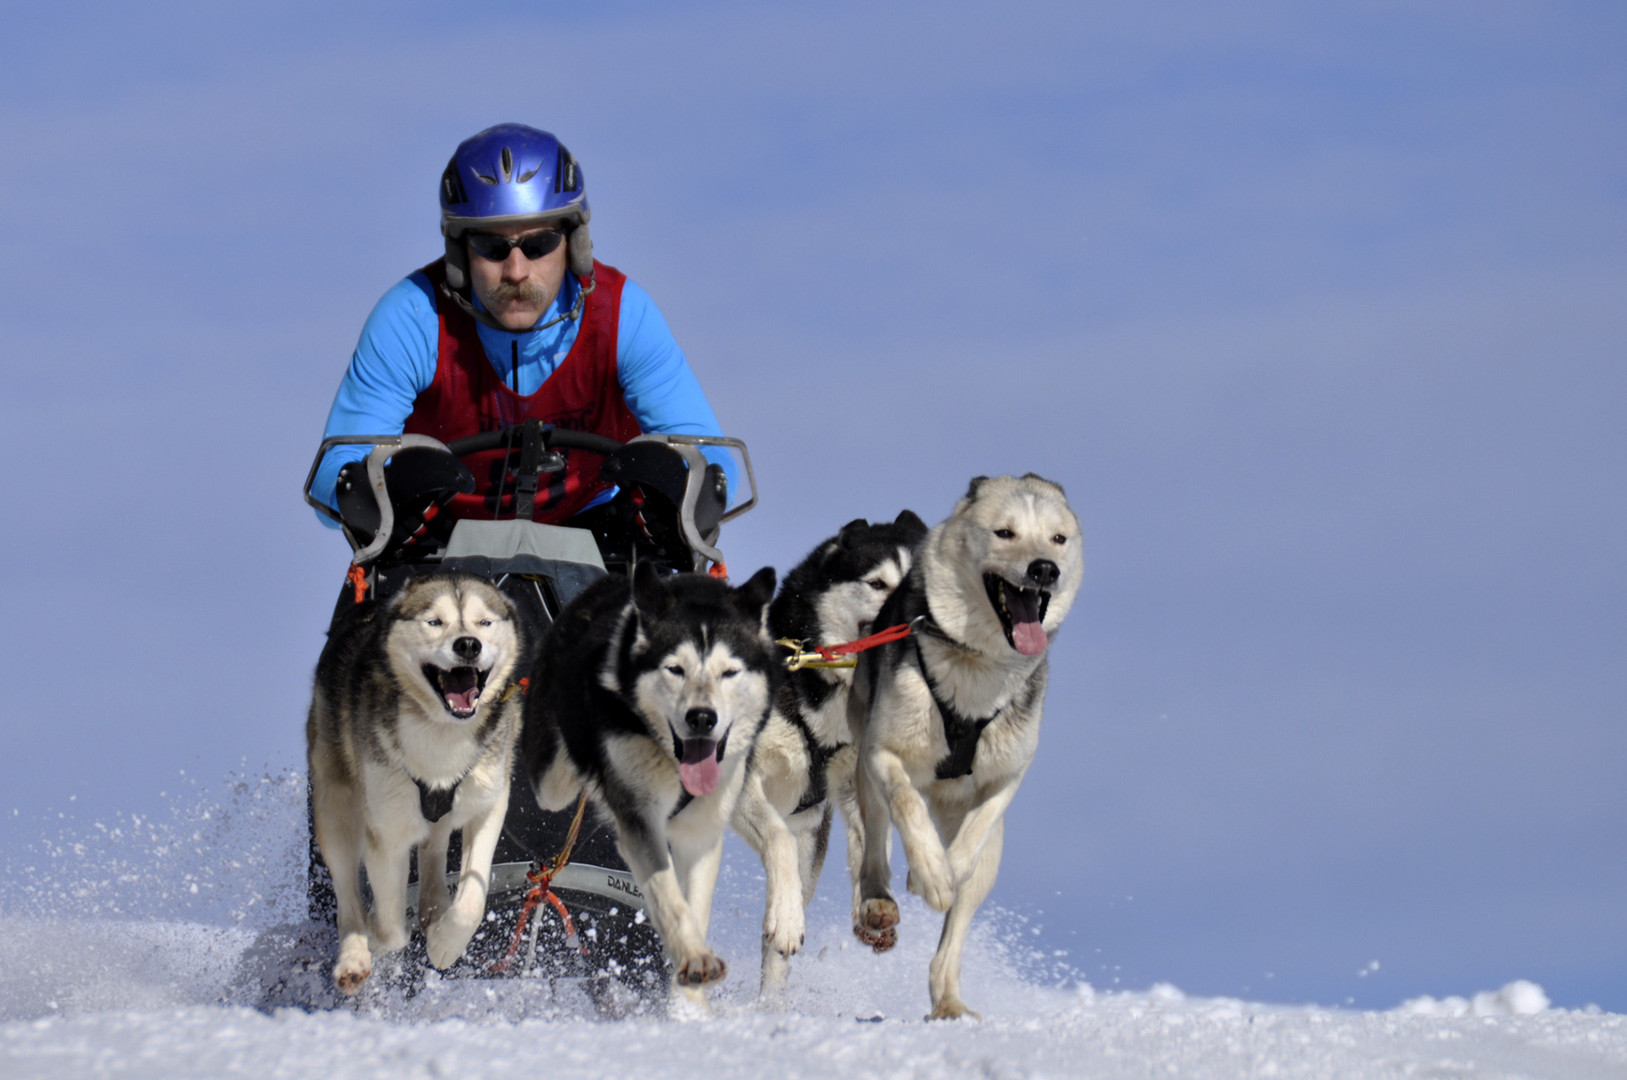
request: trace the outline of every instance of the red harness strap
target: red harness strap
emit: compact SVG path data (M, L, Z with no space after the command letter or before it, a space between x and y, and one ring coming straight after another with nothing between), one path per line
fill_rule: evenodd
M913 624L905 623L896 625L854 641L835 645L814 647L813 651L819 654L823 660L829 661L843 655L860 652L906 638L913 632Z

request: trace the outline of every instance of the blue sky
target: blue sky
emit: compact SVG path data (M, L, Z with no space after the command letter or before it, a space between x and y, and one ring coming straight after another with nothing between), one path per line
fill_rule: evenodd
M1099 985L1173 982L1190 992L1379 1006L1536 978L1559 1003L1627 1009L1624 603L1627 206L1625 15L1612 4L1119 4L861 5L632 4L561 17L524 5L245 6L75 4L11 15L0 53L0 317L12 611L4 631L8 804L24 823L75 796L80 815L153 807L178 768L205 777L300 762L307 682L346 552L296 495L364 314L391 283L438 252L434 182L456 142L489 123L515 119L556 130L585 165L599 256L631 273L661 304L728 430L751 443L764 503L724 536L735 570L791 563L852 516L943 515L973 473L1035 470L1064 482L1086 525L1088 587L1057 647L1043 752L1015 806L997 901L1044 912L1045 939L1071 951Z

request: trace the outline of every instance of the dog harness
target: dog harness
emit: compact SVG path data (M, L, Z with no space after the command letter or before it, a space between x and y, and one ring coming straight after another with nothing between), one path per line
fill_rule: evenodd
M828 769L831 759L841 747L837 746L826 747L820 744L804 720L798 715L792 721L802 734L809 760L808 786L804 795L792 811L793 816L814 808L825 802L828 796Z
M420 811L423 817L432 824L438 821L450 811L454 803L456 792L463 778L461 777L449 787L443 790L433 789L422 780L412 777L418 789L420 801Z
M422 269L437 294L438 336L437 364L433 381L418 396L404 426L405 433L426 435L445 441L534 419L559 428L596 434L624 442L641 434L641 428L628 406L618 377L617 352L620 300L626 277L614 268L595 263L596 287L586 299L577 336L564 360L533 394L521 395L509 387L493 367L478 334L476 320L440 295L446 269L442 259ZM579 512L609 486L598 479L599 456L582 451L565 452L565 468L548 474L548 483L533 495L534 521L557 524ZM477 486L473 493L454 495L448 508L457 518L487 518L512 513L516 480L510 473L508 450L498 449L467 456Z
M946 701L938 685L927 669L917 636L914 641L917 664L942 719L949 754L935 766L935 777L940 780L956 779L970 775L981 734L986 727L1005 710L1004 704L988 717L976 719L966 717ZM937 628L927 616L921 627L953 645L960 645Z

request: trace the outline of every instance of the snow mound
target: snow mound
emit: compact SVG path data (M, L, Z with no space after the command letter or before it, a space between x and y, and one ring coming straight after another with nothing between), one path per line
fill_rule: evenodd
M1543 1013L1550 1007L1550 1001L1542 987L1528 980L1514 980L1497 991L1482 991L1471 999L1455 996L1438 999L1426 995L1406 1001L1396 1011L1403 1014L1419 1016L1453 1017L1530 1016Z

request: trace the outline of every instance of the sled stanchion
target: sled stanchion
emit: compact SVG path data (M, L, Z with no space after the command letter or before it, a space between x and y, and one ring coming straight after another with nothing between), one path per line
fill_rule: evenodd
M578 950L585 959L589 955L576 930L572 919L562 900L551 890L551 881L568 863L577 839L584 816L587 794L584 788L562 849L550 865L544 865L539 858L527 873L526 879L533 886L525 897L513 937L504 957L486 969L491 973L507 973L524 940L528 922L538 906L545 901L557 912L562 921L568 946Z

